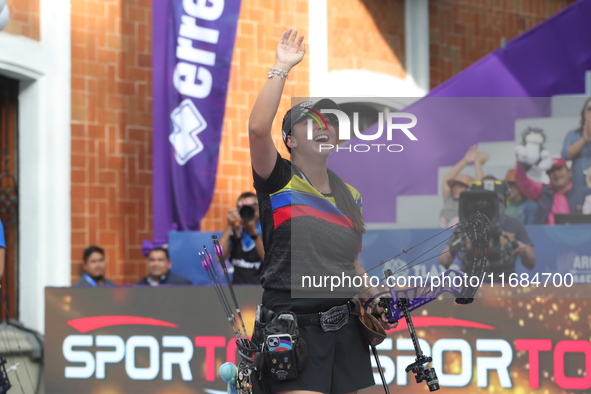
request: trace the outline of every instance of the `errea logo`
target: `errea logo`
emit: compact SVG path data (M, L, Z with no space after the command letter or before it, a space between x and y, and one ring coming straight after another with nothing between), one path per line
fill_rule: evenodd
M207 123L202 115L190 99L185 99L171 112L170 116L173 126L173 130L169 136L169 140L175 151L175 159L178 165L182 166L204 149L204 145L197 135L207 128Z

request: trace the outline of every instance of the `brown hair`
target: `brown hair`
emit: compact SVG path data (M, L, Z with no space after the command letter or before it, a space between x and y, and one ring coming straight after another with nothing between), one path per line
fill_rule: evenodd
M349 189L341 178L329 169L328 168L329 181L335 200L337 208L343 212L353 223L357 231L361 233L366 233L366 229L361 210L353 198Z

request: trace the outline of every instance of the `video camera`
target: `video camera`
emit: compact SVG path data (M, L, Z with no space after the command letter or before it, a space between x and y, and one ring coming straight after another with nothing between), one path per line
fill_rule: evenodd
M470 183L468 190L460 194L459 203L459 219L463 220L477 212L481 213L488 217L493 228L498 227L499 222L501 215L505 208L506 200L509 194L509 190L508 186L505 182L494 179L488 179L481 181L474 181Z
M513 252L518 245L516 241L509 238L501 228L500 223L503 216L507 198L510 192L509 188L506 182L494 179L486 179L482 181L474 181L470 183L468 190L460 194L459 203L459 219L463 220L478 212L487 216L491 224L491 243L488 254L489 268L495 271L502 271L507 268L503 264L514 265ZM452 241L452 247L460 245L463 241L461 236ZM501 248L501 238L503 238L508 242L502 242L506 245Z

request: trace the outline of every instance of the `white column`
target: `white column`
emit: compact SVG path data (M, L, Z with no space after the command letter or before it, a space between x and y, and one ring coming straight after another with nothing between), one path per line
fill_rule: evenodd
M71 266L71 203L70 199L71 111L71 43L70 0L40 0L41 42L4 33L0 34L0 72L20 80L19 107L19 252L19 309L20 319L26 326L44 332L44 287L49 286L70 286Z
M313 97L329 96L331 94L326 92L326 87L328 72L328 21L327 0L309 0L309 10L308 14L309 20L308 37L305 38L307 54L309 58L310 78L310 96Z
M406 0L405 5L405 38L406 66L407 78L412 79L420 88L426 92L430 91L429 68L429 0Z

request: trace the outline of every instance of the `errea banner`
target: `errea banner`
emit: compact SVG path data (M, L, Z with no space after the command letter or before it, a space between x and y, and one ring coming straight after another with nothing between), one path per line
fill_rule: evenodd
M205 286L164 287L47 288L45 292L46 305L45 344L45 389L46 393L175 394L222 394L227 388L217 372L223 362L237 362L235 338L212 287ZM422 351L434 360L428 366L436 369L442 392L465 393L588 393L591 388L591 341L588 318L591 313L590 299L542 298L530 299L496 298L477 299L471 305L456 305L452 299L444 298L428 304L413 312L413 321ZM405 368L415 360L414 348L404 321L400 321L398 327L390 331L386 340L378 347L380 363L391 392L426 393L425 383L417 384L413 374L405 372ZM236 290L247 329L251 335L256 304L261 300L262 290L257 286L236 286ZM384 393L373 359L375 385L362 392L369 394Z
M164 241L170 229L198 230L200 221L209 208L214 188L231 61L241 0L153 0L153 64L154 130L153 163L154 217L155 241Z

